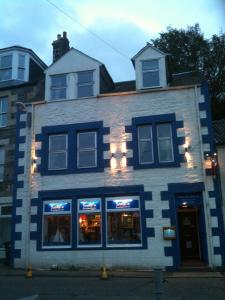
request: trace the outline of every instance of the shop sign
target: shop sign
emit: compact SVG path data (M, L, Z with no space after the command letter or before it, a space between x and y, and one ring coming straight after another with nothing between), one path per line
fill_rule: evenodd
M109 200L107 203L107 208L110 209L126 209L135 208L139 208L139 204L138 200L128 199L119 199L121 200L117 199L119 200Z
M45 204L45 212L59 212L70 211L70 203L66 202L55 202L51 203Z
M100 210L100 200L92 200L88 201L80 201L79 204L79 210L82 211L87 211Z

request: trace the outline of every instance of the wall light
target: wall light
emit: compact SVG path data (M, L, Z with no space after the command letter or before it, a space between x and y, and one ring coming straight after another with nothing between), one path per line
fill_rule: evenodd
M111 153L111 157L110 164L112 169L116 169L117 165L116 158L115 157L115 153Z
M123 152L122 155L121 162L120 163L122 168L125 168L127 165L127 161L126 152Z

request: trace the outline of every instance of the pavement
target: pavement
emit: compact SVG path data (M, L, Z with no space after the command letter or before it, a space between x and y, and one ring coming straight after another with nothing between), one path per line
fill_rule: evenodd
M123 270L117 269L107 271L108 280L100 280L101 271L96 269L52 270L32 270L32 277L28 279L26 270L18 269L13 269L2 266L0 269L0 300L31 300L35 299L40 300L116 300L152 300L156 299L171 300L225 300L225 273L217 271L213 271L189 272L185 271L181 272L163 272L164 278L164 282L162 288L162 293L156 298L153 272L144 270Z

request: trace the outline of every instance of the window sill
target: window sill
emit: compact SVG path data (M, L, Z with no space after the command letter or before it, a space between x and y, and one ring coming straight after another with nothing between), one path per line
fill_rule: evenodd
M162 163L146 164L137 164L132 167L135 169L146 169L161 168L165 168L180 167L180 163L176 161L174 162Z

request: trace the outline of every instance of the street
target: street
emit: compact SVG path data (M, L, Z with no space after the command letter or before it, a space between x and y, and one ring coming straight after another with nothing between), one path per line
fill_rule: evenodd
M122 300L149 300L154 299L154 287L152 278L120 278L112 277L107 280L102 280L96 277L63 277L39 276L28 279L23 276L0 276L0 289L1 293L0 300L15 300L37 294L40 300L59 300L63 299L86 300L113 300L117 299ZM215 278L194 278L167 278L164 284L165 299L184 300L192 300L199 299L210 300L208 299L220 300L225 299L225 277Z

